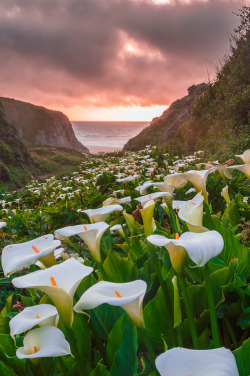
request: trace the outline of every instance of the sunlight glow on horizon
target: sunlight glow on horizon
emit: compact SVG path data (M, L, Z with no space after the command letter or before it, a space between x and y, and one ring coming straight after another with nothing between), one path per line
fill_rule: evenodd
M57 110L61 111L67 115L71 121L141 121L150 122L154 118L159 116L170 106L155 105L157 106L143 107L138 106L128 107L123 106L106 108L107 107L101 107L89 106L87 107L77 106L70 108L57 108Z

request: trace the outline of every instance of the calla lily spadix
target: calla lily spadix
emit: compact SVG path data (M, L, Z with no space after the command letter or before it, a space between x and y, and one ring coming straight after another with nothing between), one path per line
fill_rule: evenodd
M25 346L19 348L16 352L16 356L20 359L26 359L24 358L33 359L45 357L55 357L62 356L70 354L70 346L64 335L62 331L57 328L53 326L46 325L40 328L35 329L27 333L23 340L23 345Z
M104 303L114 306L119 306L125 310L137 327L144 327L144 323L143 310L142 305L144 296L146 292L147 286L146 282L142 280L136 280L136 281L125 283L114 283L105 281L101 281L96 284L92 286L83 294L78 302L74 307L75 312L81 312L85 310L89 310L95 308Z
M56 307L52 305L48 304L42 304L34 306L27 307L22 311L11 319L9 323L11 336L15 336L15 335L23 333L37 325L42 326L46 325L57 326L58 318L58 313Z
M186 202L181 208L178 214L179 218L185 222L186 222L188 227L189 231L198 233L208 231L208 229L202 226L203 212L203 205L204 197L200 194L202 193L198 193L193 199Z
M226 177L229 179L232 179L233 177L232 172L235 170L237 170L241 172L249 179L250 179L250 163L248 164L238 165L227 167L224 172Z
M234 356L230 350L225 348L220 348L208 350L193 350L179 347L168 350L156 358L155 364L161 376L239 376L236 363Z
M78 235L87 245L94 259L99 262L101 261L100 248L100 242L102 236L109 226L106 222L99 222L92 224L87 224L72 226L65 227L61 229L55 230L55 236L63 241L63 240L67 240L70 236Z
M156 227L155 222L153 217L154 213L155 205L156 203L152 200L148 200L144 205L143 209L140 209L140 214L141 212L143 222L145 235L148 236L152 234L156 229Z
M224 246L224 242L222 236L218 232L213 230L214 231L207 231L202 233L186 232L181 235L179 239L170 239L160 235L152 235L147 238L149 242L157 246L165 246L169 253L172 264L177 273L182 273L184 267L185 257L185 250L191 259L196 265L201 267L205 265L210 259L220 254Z
M14 278L12 282L15 287L20 288L38 288L49 296L57 308L60 318L66 326L71 326L73 319L73 297L78 286L83 279L93 271L93 268L85 266L71 257L70 259L44 270L38 271L16 278Z
M105 221L105 220L109 214L114 212L117 211L123 211L123 207L120 205L110 205L95 209L89 209L82 211L87 214L89 218L91 223L100 222Z
M168 192L155 192L157 193L153 193L136 198L135 199L135 200L140 202L143 207L144 207L147 202L151 200L155 201L160 198L168 197L172 198L172 195Z
M242 159L242 160L245 164L249 164L250 162L250 149L246 150L242 155L236 155L236 157L238 157Z
M55 264L54 254L51 253L61 244L60 240L54 240L54 236L51 234L49 234L27 242L13 245L13 244L7 246L3 249L2 256L2 265L5 275L9 276L13 273L35 263L39 259L45 264L50 265L50 261ZM51 254L51 258L47 256Z

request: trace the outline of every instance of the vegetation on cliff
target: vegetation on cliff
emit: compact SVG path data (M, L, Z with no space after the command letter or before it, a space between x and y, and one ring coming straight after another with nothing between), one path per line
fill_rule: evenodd
M222 65L219 69L215 81L208 84L208 90L201 95L192 107L190 119L183 117L181 124L172 127L172 134L168 134L169 124L166 120L166 116L155 121L135 138L129 141L124 150L139 150L148 144L155 145L166 145L168 151L175 154L180 154L191 153L199 149L203 149L211 154L224 153L230 154L242 152L245 148L249 147L250 135L250 107L249 109L250 98L250 7L243 6L240 10L238 15L241 21L240 26L235 30L230 40L231 44L230 53L224 57L224 61ZM184 112L188 109L186 107L179 113ZM169 135L167 141L165 135Z

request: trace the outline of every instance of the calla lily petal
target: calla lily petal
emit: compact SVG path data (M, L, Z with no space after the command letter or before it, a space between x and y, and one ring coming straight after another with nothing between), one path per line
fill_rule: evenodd
M71 326L73 318L73 314L72 310L73 304L73 297L76 290L83 278L90 274L94 268L85 266L73 258L68 259L60 264L51 267L45 270L38 271L16 278L14 278L12 282L15 287L22 288L29 288L31 287L39 289L47 294L51 299L55 305L61 318L65 325Z
M238 157L242 159L242 160L245 164L249 164L250 162L250 149L246 150L242 155L236 155L236 157Z
M208 231L208 229L202 226L203 212L203 205L204 197L200 194L202 193L198 193L193 199L188 201L183 205L178 214L179 218L187 223L187 224L189 231L196 232L203 232Z
M157 183L153 183L153 184L159 191L164 192L170 192L168 193L173 194L174 188L173 186L169 185L168 185L164 182L159 182Z
M2 258L2 265L5 275L9 276L13 273L35 263L38 260L49 255L61 244L60 240L54 240L54 236L51 234L49 234L27 242L13 245L8 245L3 249Z
M0 229L6 226L7 225L6 222L0 222Z
M47 325L40 328L35 329L26 334L23 341L24 346L19 348L16 353L16 356L20 359L26 359L24 358L32 359L44 357L55 357L62 356L70 354L70 346L61 330L53 326L47 326Z
M70 226L59 229L55 231L55 236L62 240L66 239L71 236L78 235L87 245L94 259L99 262L101 261L100 248L100 244L101 238L103 234L109 226L106 222L99 222L98 223L82 225Z
M154 193L146 195L136 198L134 199L142 204L143 208L144 206L147 202L151 200L155 201L160 198L165 197L172 197L172 195L168 192L158 192Z
M169 186L171 186L174 188L178 188L176 189L182 188L187 184L187 180L185 174L186 173L174 173L176 174L169 175L164 178L164 183Z
M171 253L175 253L181 251L180 247L186 250L189 256L195 264L201 267L205 265L210 259L220 254L224 246L224 242L222 236L218 232L213 230L201 233L187 232L181 235L179 239L170 239L160 235L152 235L147 238L148 241L157 246L164 246L168 249L171 258Z
M114 283L105 281L101 281L94 285L89 288L82 296L74 308L75 311L78 312L95 308L104 303L115 306L119 306L123 308L128 314L133 322L139 327L144 327L143 311L142 306L143 299L146 292L147 286L146 282L141 280L136 280L136 281L125 283Z
M155 205L156 203L152 200L148 201L147 201L143 208L144 209L140 209L140 214L141 212L144 228L144 229L146 236L148 236L152 234L156 229L156 227L155 222L153 217L154 213Z
M87 214L89 218L91 223L105 221L106 217L111 213L115 212L116 211L123 211L123 209L121 205L110 205L95 209L89 209L82 211Z
M42 304L34 306L27 307L21 312L11 319L9 323L11 336L23 333L37 325L42 326L47 325L56 326L58 319L58 313L56 307L52 305L48 304Z
M243 173L249 180L250 178L250 163L248 164L238 165L227 167L224 171L225 175L228 179L232 179L233 178L232 173L235 170L237 170Z
M155 364L161 376L211 376L239 376L235 359L231 351L225 348L220 348L208 350L194 350L182 348L174 348L167 351L156 358Z

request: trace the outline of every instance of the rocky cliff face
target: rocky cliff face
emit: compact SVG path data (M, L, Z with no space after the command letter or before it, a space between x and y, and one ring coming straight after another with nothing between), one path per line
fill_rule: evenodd
M147 145L160 145L164 144L173 138L181 125L190 120L191 114L192 109L198 97L208 89L208 85L204 83L200 84L191 86L188 90L188 95L182 98L175 101L170 106L160 117L153 119L149 126L146 128L135 137L129 140L124 147L124 151L136 151L142 149Z
M60 112L47 109L43 107L20 101L8 98L0 97L0 102L4 109L6 116L12 123L15 127L20 138L33 144L48 145L73 149L82 152L87 153L90 151L78 141L73 130L72 125L66 115Z

